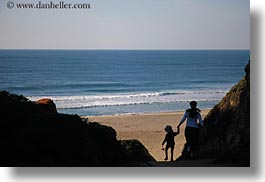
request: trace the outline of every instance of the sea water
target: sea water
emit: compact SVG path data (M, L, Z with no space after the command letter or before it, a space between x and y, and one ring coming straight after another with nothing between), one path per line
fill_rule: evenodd
M49 98L53 99L59 112L63 113L85 115L112 115L117 114L140 113L167 112L179 110L184 110L189 107L189 101L194 100L198 101L198 107L202 109L211 108L221 100L233 85L237 83L244 75L244 68L249 60L250 54L249 50L0 50L0 90L6 90L12 93L26 96L30 100L35 101L41 98Z

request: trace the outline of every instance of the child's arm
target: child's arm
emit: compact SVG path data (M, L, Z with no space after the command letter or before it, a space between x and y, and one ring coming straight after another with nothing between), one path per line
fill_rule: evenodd
M180 133L180 128L178 126L177 130L176 134L177 132L176 136L177 135Z
M162 150L164 150L164 145L166 142L167 136L166 134L165 138L162 143Z
M174 136L177 136L180 132L180 128L177 128L177 131L172 133L174 133Z
M162 147L166 142L166 136L162 143Z

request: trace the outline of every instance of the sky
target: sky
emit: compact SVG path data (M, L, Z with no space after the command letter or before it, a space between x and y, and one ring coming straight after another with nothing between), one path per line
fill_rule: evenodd
M40 1L35 0L0 0L0 49L250 49L250 4L249 0L74 0L64 0L65 3L90 3L91 9L72 9L68 10L56 9L29 9L7 8L7 2L12 1L14 4L19 3L37 3ZM43 4L51 2L56 3L63 0L40 0Z

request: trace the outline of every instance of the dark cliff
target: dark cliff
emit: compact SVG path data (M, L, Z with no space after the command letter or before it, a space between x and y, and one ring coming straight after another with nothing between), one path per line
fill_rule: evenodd
M37 103L29 101L25 97L11 94L3 90L0 94L0 114L1 118L0 125L0 141L1 145L0 156L0 166L86 166L126 166L129 164L133 166L140 162L154 161L153 157L149 154L143 145L136 141L131 146L130 142L122 142L117 140L115 130L110 127L104 126L97 123L92 123L82 120L78 115L72 115L60 114L56 112L56 108L50 107L51 103ZM127 150L128 146L132 150L142 151L139 158L138 153L131 153ZM137 143L137 149L135 149L135 143Z
M241 166L250 166L250 62L245 69L246 74L244 78L229 91L226 95L209 113L204 120L205 125L202 130L201 137L201 142L200 157L211 157L216 158L215 162L220 163L237 163Z

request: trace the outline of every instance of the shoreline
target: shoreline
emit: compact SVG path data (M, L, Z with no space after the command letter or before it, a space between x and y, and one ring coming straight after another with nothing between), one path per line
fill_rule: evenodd
M147 149L152 156L158 161L163 161L164 157L164 153L161 149L162 145L161 144L166 134L163 128L167 125L171 125L175 131L176 127L179 121L182 117L185 111L176 111L174 112L147 113L141 114L132 114L120 115L98 116L91 116L81 117L88 119L89 122L97 122L104 125L109 126L115 129L117 133L117 140L126 140L135 139L140 141ZM174 159L178 158L181 154L183 147L185 143L184 131L185 127L185 123L183 123L180 129L180 133L175 139L176 145L174 153ZM202 109L201 114L203 119L211 109Z
M102 115L78 115L82 118L85 118L86 120L86 118L107 117L125 116L136 115L155 115L166 114L170 114L183 113L187 110L186 109L184 110L168 111L154 112L150 112L134 113L124 113L118 114ZM210 111L212 108L205 108L201 109L201 114L206 111Z

